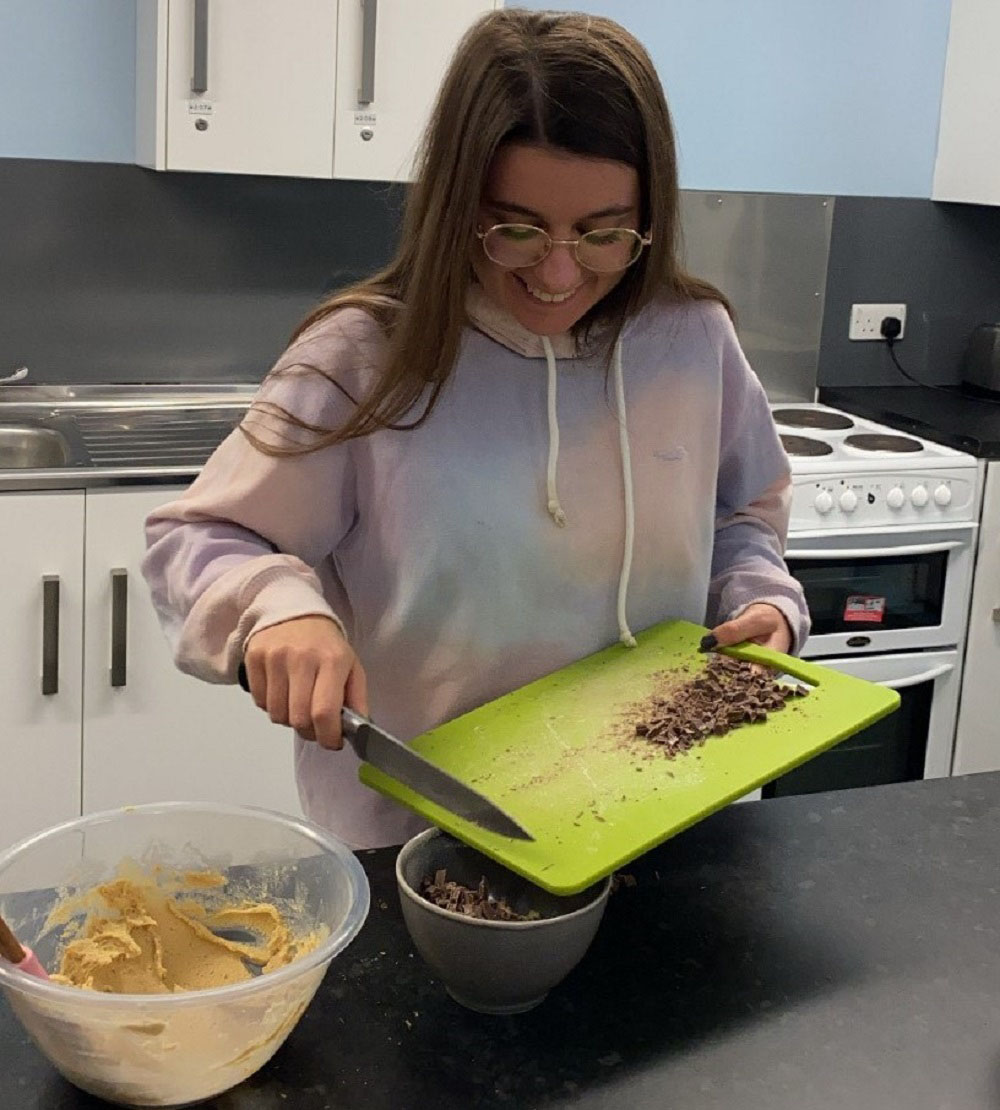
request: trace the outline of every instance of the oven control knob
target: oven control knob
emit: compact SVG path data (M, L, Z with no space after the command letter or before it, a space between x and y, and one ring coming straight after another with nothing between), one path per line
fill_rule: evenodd
M815 509L821 514L825 514L831 511L833 507L833 498L830 492L826 490L822 490L816 496L814 502Z
M917 485L911 492L911 501L914 506L920 508L926 505L929 499L929 495L926 487L922 485Z
M934 491L934 500L937 505L943 507L947 506L952 501L952 493L951 488L944 484L940 484Z
M889 490L886 499L888 506L892 509L896 510L902 508L906 501L905 494L902 488L897 486Z
M852 490L848 489L841 494L839 500L839 505L842 510L849 513L854 511L857 507L858 503L858 499L856 493Z

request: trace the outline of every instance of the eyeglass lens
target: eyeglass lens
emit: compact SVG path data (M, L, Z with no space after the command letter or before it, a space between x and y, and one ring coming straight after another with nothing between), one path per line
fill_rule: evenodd
M483 248L488 257L499 265L512 269L529 267L538 263L549 253L552 239L542 230L528 225L507 224L491 227L483 237ZM594 230L580 237L575 248L576 256L581 265L598 272L611 272L624 269L637 259L642 247L642 240L638 233L630 229L612 228Z

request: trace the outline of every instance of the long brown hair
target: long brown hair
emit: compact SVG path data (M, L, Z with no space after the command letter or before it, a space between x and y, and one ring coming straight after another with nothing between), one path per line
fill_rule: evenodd
M652 234L652 243L609 293L575 326L581 331L600 325L611 349L627 319L664 292L681 301L713 299L730 308L723 295L713 287L679 268L679 201L675 144L669 112L654 66L642 45L619 24L599 16L506 9L485 15L464 36L446 74L417 159L415 180L408 192L400 241L395 257L383 270L325 299L298 326L291 341L334 311L351 305L368 311L388 336L387 354L370 395L358 399L350 417L336 430L318 429L275 405L259 404L314 434L307 448L262 442L248 428L243 431L258 448L270 454L300 453L365 435L382 428L414 428L425 422L454 366L466 317L466 296L471 277L470 244L489 166L500 145L513 141L543 144L572 154L621 161L637 170L641 193L641 230ZM339 390L347 392L332 374L324 372ZM419 414L410 415L423 397Z

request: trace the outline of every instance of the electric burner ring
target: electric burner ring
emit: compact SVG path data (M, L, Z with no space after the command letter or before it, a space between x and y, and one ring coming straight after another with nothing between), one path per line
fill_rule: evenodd
M800 457L815 457L828 455L833 453L833 447L829 444L820 440L805 436L781 434L780 439L786 451L790 455Z
M780 424L791 427L836 431L849 429L855 426L854 421L844 414L819 409L782 408L773 410L772 415L775 421Z
M919 441L908 437L881 433L852 434L844 439L844 444L860 450L895 453L916 453L923 450L923 444Z

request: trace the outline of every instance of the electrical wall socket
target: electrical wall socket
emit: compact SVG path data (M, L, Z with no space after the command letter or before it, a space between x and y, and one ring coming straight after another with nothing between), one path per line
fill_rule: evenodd
M882 341L881 328L882 320L889 315L900 319L901 329L898 339L902 339L905 333L906 304L891 304L870 303L852 305L849 330L849 340L869 340Z

